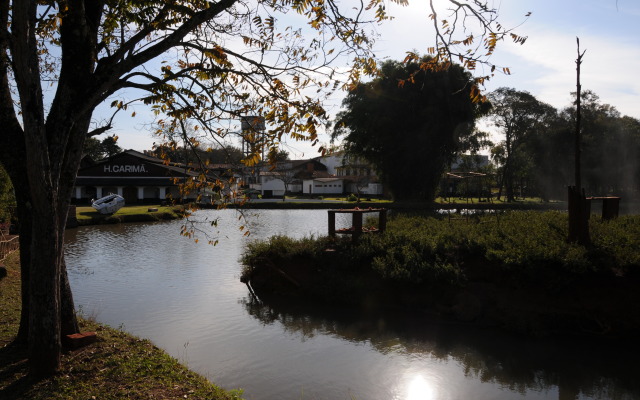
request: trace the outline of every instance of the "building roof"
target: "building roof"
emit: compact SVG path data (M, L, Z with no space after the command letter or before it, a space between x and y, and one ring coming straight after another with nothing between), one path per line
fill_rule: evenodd
M86 176L88 177L78 176L75 181L75 185L82 186L171 186L175 185L174 178L170 177L96 177Z
M329 178L313 178L312 180L314 181L326 183L331 182L343 181L343 178L331 177Z
M80 169L75 180L77 185L120 185L173 185L173 178L192 178L200 176L200 171L183 164L167 162L161 159L132 150L127 150L94 164ZM207 175L214 179L218 177L209 171Z

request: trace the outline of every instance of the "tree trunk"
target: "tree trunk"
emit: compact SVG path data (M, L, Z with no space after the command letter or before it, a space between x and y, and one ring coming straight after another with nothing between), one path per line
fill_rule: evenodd
M28 352L30 373L36 377L49 376L60 369L61 338L60 310L60 276L62 257L62 251L60 238L60 230L53 203L48 210L36 210L40 215L34 216L38 223L37 227L33 226L32 235L29 295L30 299L29 306L30 312L29 319Z
M589 213L588 200L585 198L584 193L579 192L575 186L570 186L568 189L568 200L569 222L569 235L568 240L583 245L588 245L591 243L588 223Z
M581 175L580 146L581 138L581 97L580 68L584 51L581 55L579 47L579 39L577 39L578 51L578 57L576 61L577 68L576 115L575 140L575 186L569 186L569 201L568 205L569 209L569 241L576 242L582 245L590 245L590 239L588 221L589 213L582 185Z
M32 204L30 197L28 179L26 172L26 153L21 141L15 140L9 153L0 151L0 158L11 179L16 198L19 227L21 277L21 315L19 329L15 339L15 343L24 345L28 344L30 307L29 303L30 269L32 253L31 249L33 225ZM61 265L60 289L60 301L62 305L61 314L62 336L79 332L72 294L64 262ZM9 139L22 136L16 132L12 134L5 132ZM4 141L0 141L4 150L9 149L8 145L4 148Z
M60 279L60 300L61 322L61 337L72 334L79 333L79 327L75 311L75 307L66 267L66 263L63 256L61 264Z
M515 200L514 191L513 178L509 176L506 181L506 186L505 184L506 192L507 202L514 202Z
M32 221L30 213L27 206L28 202L23 199L22 190L17 188L14 183L14 190L16 195L17 207L17 213L19 221L19 235L20 255L21 277L21 314L19 330L15 340L16 343L24 345L28 344L29 318L29 291L31 251L31 241Z

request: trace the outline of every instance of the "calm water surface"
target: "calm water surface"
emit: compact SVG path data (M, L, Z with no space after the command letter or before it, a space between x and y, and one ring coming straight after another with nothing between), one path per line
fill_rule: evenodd
M199 233L200 244L179 235L183 221L86 227L67 231L66 258L76 303L85 316L149 339L194 370L226 389L243 388L246 400L292 399L604 399L627 399L640 398L636 352L586 343L542 343L466 326L439 324L415 316L391 315L360 315L344 310L308 309L291 305L271 307L260 304L239 281L241 266L238 260L247 241L279 234L295 237L326 234L328 213L324 210L275 210L249 211L246 220L239 220L236 210L198 212L198 218L206 222L197 227L209 230L210 238L220 240L217 246L207 246L205 234ZM338 228L351 225L344 219L337 221ZM248 237L238 228L245 225L251 233ZM217 228L208 223L218 218Z

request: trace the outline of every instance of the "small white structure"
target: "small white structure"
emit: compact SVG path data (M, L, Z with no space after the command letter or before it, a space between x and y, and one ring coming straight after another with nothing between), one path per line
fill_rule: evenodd
M112 214L116 212L125 205L125 200L122 196L115 194L111 194L101 198L92 202L92 207L97 210L101 214Z
M284 182L276 172L260 172L260 185L254 185L256 189L260 190L262 195L267 198L276 197L280 197L285 195L285 186Z
M316 178L314 179L307 179L303 180L303 193L306 194L344 194L344 180L341 178Z

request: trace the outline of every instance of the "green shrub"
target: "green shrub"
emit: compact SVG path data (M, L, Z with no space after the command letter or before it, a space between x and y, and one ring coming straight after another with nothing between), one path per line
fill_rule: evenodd
M446 217L411 213L407 214L397 213L389 220L387 233L380 235L364 235L355 243L348 239L318 238L307 238L296 240L280 236L250 244L241 261L246 265L258 265L260 259L285 260L300 256L315 260L332 279L357 282L362 275L370 274L390 282L431 287L464 284L467 275L477 273L476 268L495 273L512 283L544 285L550 288L560 288L582 274L623 274L640 269L640 216L624 217L604 222L596 218L590 222L593 245L588 248L567 242L568 215L561 212L531 212L515 211L497 215L483 215L463 220L450 220ZM339 256L326 263L324 249L332 247Z

